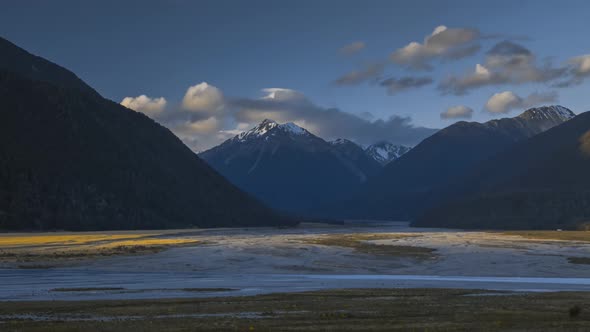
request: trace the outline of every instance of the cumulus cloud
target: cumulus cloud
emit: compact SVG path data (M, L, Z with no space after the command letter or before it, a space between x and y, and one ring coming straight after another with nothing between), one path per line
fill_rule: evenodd
M415 69L426 70L432 69L431 61L437 58L441 59L454 60L462 58L476 53L481 48L476 42L480 35L479 31L475 29L463 28L449 28L442 25L435 28L431 34L425 37L423 43L417 42L412 42L405 46L393 52L390 56L391 60L400 65Z
M221 109L224 103L224 98L221 90L203 81L202 83L189 87L186 92L182 102L183 109L195 112L200 112L209 114L213 114Z
M566 76L568 72L567 67L555 67L551 62L547 61L539 65L534 54L523 46L509 41L503 41L493 46L487 53L485 63L476 65L473 71L462 76L451 76L441 82L438 88L445 94L463 95L473 89L485 86L508 84L521 84L534 82L541 83L545 83L553 81Z
M141 95L136 97L126 97L119 103L126 107L145 114L153 118L161 114L165 109L167 103L166 99L162 97L158 98L151 98L145 95Z
M463 105L457 105L459 106L454 106L449 108L444 112L441 113L440 116L441 119L457 119L462 118L469 119L472 117L473 113L473 109Z
M388 140L394 143L409 145L414 145L437 130L414 126L409 117L393 116L385 120L380 119L374 120L371 114L356 115L333 108L327 108L316 105L300 92L292 89L278 88L262 89L263 96L256 98L229 99L224 97L220 89L205 82L189 87L181 105L165 109L153 116L155 120L167 127L195 152L200 152L219 144L225 140L246 130L267 118L283 123L293 122L326 139L347 138L363 144L371 144L381 140Z
M413 126L409 117L392 116L385 120L380 119L372 121L334 108L324 108L313 103L302 94L294 90L286 89L264 89L264 97L257 99L236 99L231 102L232 106L236 108L234 115L237 122L242 123L257 123L267 118L280 122L293 122L307 129L313 133L325 139L346 138L356 141L362 144L371 144L379 140L388 140L395 143L413 145L435 132L434 129Z
M363 69L352 71L336 79L334 83L341 86L348 85L356 85L370 80L376 78L382 74L385 66L381 63L374 63L366 65Z
M547 93L535 93L523 98L511 91L506 91L494 94L490 97L485 106L485 108L488 112L496 114L503 113L507 113L515 109L524 109L536 106L545 103L550 103L555 102L558 98L557 93L553 92Z
M386 87L387 90L390 95L396 94L402 91L414 88L417 88L431 84L434 80L430 77L404 77L397 79L392 77L379 82L380 86Z
M188 146L195 151L200 151L221 142L217 136L227 115L224 97L220 89L205 82L188 87L181 104L167 108L167 101L163 98L150 98L144 95L124 98L121 104L129 108L145 113L172 131Z
M357 41L346 45L339 49L340 53L348 55L356 53L362 50L366 47L365 43L361 41Z

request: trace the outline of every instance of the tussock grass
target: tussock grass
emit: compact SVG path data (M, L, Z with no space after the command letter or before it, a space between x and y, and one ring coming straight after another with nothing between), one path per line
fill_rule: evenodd
M174 237L164 237L166 232L159 233L155 232L114 234L93 232L91 233L42 234L33 234L29 236L19 235L12 236L7 234L0 235L0 263L17 263L16 267L25 268L32 266L39 266L38 262L44 262L43 267L48 267L55 263L61 263L107 256L152 253L174 246L198 245L198 241L190 238Z

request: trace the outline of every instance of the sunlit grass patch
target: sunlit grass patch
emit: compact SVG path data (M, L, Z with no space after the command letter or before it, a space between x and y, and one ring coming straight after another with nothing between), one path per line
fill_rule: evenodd
M57 235L49 234L33 234L29 236L0 236L0 248L11 246L27 246L69 244L85 244L102 241L112 241L124 239L134 239L148 236L145 234L61 234Z
M165 232L159 233L151 232L147 233L118 234L98 233L60 234L35 234L30 236L14 235L16 236L4 235L0 236L0 263L19 263L18 267L25 268L32 266L40 266L33 262L61 262L108 256L128 254L154 253L173 246L182 246L199 244L197 240L189 238L167 237L160 237L167 234Z
M590 242L590 231L549 231L545 230L543 231L515 231L501 232L501 234L511 235L515 235L530 239L560 240L569 241L579 241Z
M408 257L425 259L434 257L435 249L422 247L390 244L375 244L370 241L383 240L393 240L419 236L419 235L410 234L388 233L376 233L372 234L335 234L325 235L303 240L305 243L329 246L335 246L352 248L356 251L369 254Z

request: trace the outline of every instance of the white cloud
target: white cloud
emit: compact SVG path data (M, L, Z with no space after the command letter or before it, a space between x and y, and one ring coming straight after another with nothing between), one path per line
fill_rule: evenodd
M435 28L431 34L426 36L423 43L416 42L414 41L392 53L390 57L392 61L398 64L416 69L431 69L430 61L436 58L457 59L471 55L478 51L480 47L474 43L480 36L479 31L474 29L462 28L450 28L442 25Z
M189 87L186 92L182 102L182 107L188 111L199 112L209 114L213 114L221 110L224 104L224 98L220 89L205 82Z
M485 106L485 108L488 112L496 114L503 113L507 113L515 109L523 109L533 107L545 103L555 102L557 99L557 94L553 92L551 93L535 93L523 98L511 91L505 91L503 92L494 94L490 97Z
M454 106L449 108L444 112L441 113L440 116L441 119L455 119L462 118L469 119L472 117L473 113L473 109L463 105L457 105L459 106Z
M514 108L518 108L522 102L521 98L514 93L510 91L506 91L494 94L492 97L490 97L485 106L487 111L493 113L506 113Z
M266 95L261 98L266 100L285 101L293 101L302 102L306 100L305 95L295 90L283 88L266 88L261 90Z
M163 112L165 108L167 103L166 99L162 97L158 98L150 98L145 95L141 95L137 97L126 97L119 103L126 107L145 114L153 118L158 116Z

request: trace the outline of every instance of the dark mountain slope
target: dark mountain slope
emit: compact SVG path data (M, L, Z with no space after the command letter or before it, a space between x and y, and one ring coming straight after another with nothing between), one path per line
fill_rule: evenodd
M264 202L277 209L304 214L314 207L333 197L339 197L365 181L379 165L373 162L364 154L362 158L356 159L356 155L349 145L337 148L306 130L291 123L279 124L270 120L265 120L254 128L226 141L220 145L202 153L200 156L218 171L239 187L259 198Z
M81 87L72 87L73 81L68 79L76 76L60 67L45 71L44 82L34 81L14 73L20 70L0 71L0 168L0 229L64 229L79 230L156 228L197 226L208 227L254 225L278 225L286 222L260 203L237 189L214 171L168 130L142 114L132 111Z
M590 112L586 112L563 124L518 144L504 152L480 164L470 173L458 182L449 198L450 203L431 209L415 221L415 225L474 228L502 228L525 229L571 228L586 222L590 222Z
M0 38L0 70L16 73L26 78L37 81L49 82L62 87L76 89L82 92L97 94L95 90L89 86L73 73L66 69L43 58L32 54L1 37Z
M433 193L459 179L476 164L518 142L542 132L571 118L575 115L569 110L560 106L550 106L531 109L516 117L489 121L485 123L469 122L458 122L432 135L398 159L388 164L380 175L370 180L360 193L345 206L354 207L346 212L348 217L388 219L409 219L441 198Z

